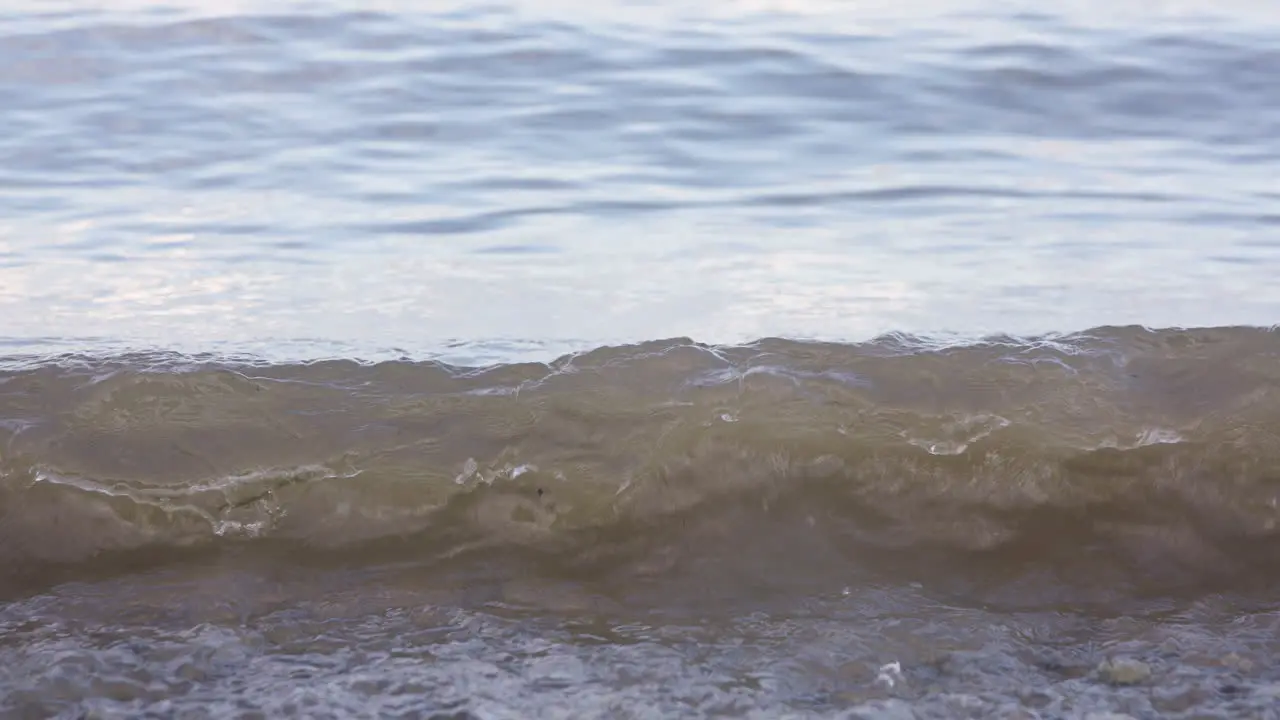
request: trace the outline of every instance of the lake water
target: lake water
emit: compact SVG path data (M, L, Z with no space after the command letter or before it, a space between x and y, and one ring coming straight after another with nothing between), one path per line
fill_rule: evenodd
M0 1L0 717L729 717L1280 718L1280 217L1280 16L1270 2L723 1L292 2Z

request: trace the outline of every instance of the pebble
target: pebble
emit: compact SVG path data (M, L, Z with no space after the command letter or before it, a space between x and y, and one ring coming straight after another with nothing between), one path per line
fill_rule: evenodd
M1158 687L1152 689L1150 698L1153 708L1160 712L1168 714L1185 712L1204 702L1210 694L1201 687L1193 685L1186 686L1162 688Z
M1244 658L1233 652L1222 658L1222 664L1227 667L1244 673L1248 673L1252 671L1254 664L1250 659Z
M868 703L852 709L844 716L845 720L916 720L917 715L911 705L904 701L896 699Z
M1098 667L1098 672L1102 679L1111 685L1134 685L1142 682L1149 678L1151 674L1150 665L1137 660L1122 658L1112 658L1101 663Z

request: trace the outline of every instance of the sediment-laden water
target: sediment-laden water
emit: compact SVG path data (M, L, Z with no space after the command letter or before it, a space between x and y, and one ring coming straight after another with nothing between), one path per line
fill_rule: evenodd
M1274 717L1280 694L1280 593L1280 333L1244 327L1175 331L1105 327L1069 336L945 344L896 335L854 345L773 340L717 347L681 339L591 350L547 362L463 367L428 361L271 363L169 354L11 358L0 375L3 463L0 491L4 710L22 717L67 712L438 716L705 716L1062 717L1107 710L1154 716Z

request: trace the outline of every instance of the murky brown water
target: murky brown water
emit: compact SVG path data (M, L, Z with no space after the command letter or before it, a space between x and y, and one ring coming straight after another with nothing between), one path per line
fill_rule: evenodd
M601 349L550 362L465 368L426 362L259 364L169 355L12 359L0 375L3 463L0 481L0 675L6 712L26 718L61 712L425 716L878 716L1071 716L1108 709L1141 717L1276 717L1280 646L1280 334L1262 330L1149 331L1124 327L1055 338L938 346L895 337L854 345L764 341L746 347L711 347L680 340ZM1130 685L1110 677L1107 660L1140 662Z

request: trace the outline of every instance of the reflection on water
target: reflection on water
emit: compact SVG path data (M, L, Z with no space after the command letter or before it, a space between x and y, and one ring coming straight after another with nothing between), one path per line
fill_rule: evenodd
M1156 326L1267 325L1278 316L1275 165L1280 99L1270 78L1277 27L1257 4L1162 5L1158 16L1131 3L1066 3L1052 11L958 2L919 6L822 3L658 3L603 10L580 3L446 6L427 14L391 1L353 13L322 5L182 4L163 11L139 3L99 11L63 2L38 15L19 12L0 38L5 113L0 118L0 333L11 340L98 339L198 351L213 343L270 348L271 343L340 343L371 352L433 352L449 341L535 341L583 347L680 335L721 343L771 336L859 339L886 332L1032 333L1134 323Z

